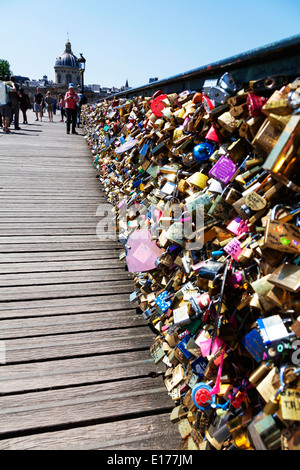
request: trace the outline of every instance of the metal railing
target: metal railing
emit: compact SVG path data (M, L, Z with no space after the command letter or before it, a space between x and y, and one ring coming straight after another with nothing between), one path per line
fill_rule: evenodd
M300 34L237 55L176 75L156 81L134 88L99 98L96 102L114 98L125 98L129 99L138 96L152 96L156 91L161 90L165 93L178 93L184 90L201 90L206 79L218 79L226 72L233 74L237 81L242 84L265 77L276 75L286 75L290 78L295 78L300 76Z

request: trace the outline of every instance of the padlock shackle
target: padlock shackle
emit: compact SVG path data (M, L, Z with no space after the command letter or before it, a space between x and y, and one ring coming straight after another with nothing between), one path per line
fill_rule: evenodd
M272 208L270 216L270 220L276 220L277 215L280 210L282 210L286 209L290 211L292 210L292 207L282 204L278 204Z

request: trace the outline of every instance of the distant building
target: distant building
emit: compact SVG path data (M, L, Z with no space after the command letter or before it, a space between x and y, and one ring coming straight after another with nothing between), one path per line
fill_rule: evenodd
M28 77L16 76L16 80L19 85L23 87L32 102L37 89L35 88L40 87L40 92L44 95L50 90L52 97L58 101L59 94L65 94L68 89L68 84L73 83L77 92L81 92L82 84L82 75L84 71L81 67L81 64L77 57L73 54L70 41L68 40L65 45L65 51L56 59L54 67L55 75L55 82L48 80L47 74L40 79L29 79ZM115 94L121 91L131 89L128 84L128 79L126 79L125 85L120 88L112 87L102 87L98 84L86 85L84 87L84 92L87 97L89 102L97 101L99 98Z
M26 77L18 75L14 75L16 82L21 85L30 80L29 77Z

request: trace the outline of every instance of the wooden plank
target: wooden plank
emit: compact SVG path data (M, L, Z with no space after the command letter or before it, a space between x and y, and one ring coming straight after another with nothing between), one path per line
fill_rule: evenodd
M47 317L29 318L2 320L0 322L0 340L6 340L24 337L29 337L67 333L84 332L100 330L112 328L125 328L140 326L145 327L145 320L139 315L137 315L135 309L121 311L121 306L118 312L104 311L102 310L96 313L89 313L73 315L66 315Z
M24 303L17 301L5 301L0 303L0 312L4 311L8 312L13 310L38 309L45 307L53 307L62 306L77 305L78 303L75 298L70 297L68 298L62 298L42 300L29 300ZM133 305L129 302L129 298L128 294L121 293L115 292L113 295L107 296L100 295L102 294L95 291L94 296L89 296L80 298L80 303L93 304L101 306L105 304L112 306L115 304L116 306L120 302L123 308L124 302L128 302L128 305Z
M32 430L48 430L63 426L73 426L81 423L98 424L116 419L118 420L137 417L141 414L145 415L150 414L171 411L171 399L165 392L164 384L160 378L143 378L139 379L78 387L70 389L44 391L36 393L27 393L25 402L23 397L18 395L0 397L0 434L4 435L9 433Z
M94 270L72 271L67 273L63 272L52 272L50 275L48 272L42 273L29 273L7 274L0 274L0 287L17 286L29 286L57 284L82 283L104 281L110 280L111 281L123 280L128 281L128 280L132 281L132 277L131 274L121 269L110 269L108 270Z
M122 250L120 247L118 251L118 249L102 251L104 250L93 250L71 251L56 252L22 253L23 252L15 253L7 253L0 258L0 263L3 262L7 263L26 262L65 261L71 261L109 259L119 259L119 256Z
M84 332L71 334L53 335L31 338L25 338L5 340L5 344L6 364L20 363L25 362L47 360L57 358L66 358L97 354L100 355L119 352L139 350L142 349L147 350L153 344L154 336L149 334L149 327L146 325L143 327L130 328L117 330Z
M17 244L19 243L24 244L39 243L44 244L55 243L55 244L64 242L71 243L79 243L77 242L84 243L82 242L90 243L94 243L96 246L99 241L99 237L98 239L95 233L92 235L85 235L63 236L24 236L20 237L16 236L4 237L0 236L0 244Z
M9 219L5 222L1 219L2 224L1 231L7 229L21 229L25 228L36 229L47 229L82 228L95 228L95 220L87 220L81 221L80 218L67 221L66 222L63 216L59 221L55 221L47 219L42 221L38 218L34 221L31 219L25 222L24 220L17 220ZM75 226L74 221L76 224Z
M166 366L162 365L155 365L152 359L148 353L144 351L133 351L112 355L102 355L100 359L98 355L60 360L54 360L39 362L8 365L0 370L0 391L1 395L6 395L14 393L21 393L33 391L44 390L97 383L148 376L154 376L163 372Z
M103 296L80 297L80 303L76 297L39 300L28 300L25 302L20 301L4 302L0 303L0 318L3 319L13 318L38 317L43 316L68 314L89 313L109 310L115 313L117 319L118 317L119 311L122 311L134 308L134 305L129 300L128 294L118 294L107 297Z
M42 272L82 270L87 270L87 264L86 260L75 261L71 260L57 261L32 262L9 263L5 263L5 255L1 255L0 273L5 274L11 273ZM89 269L96 269L101 270L111 268L121 268L125 269L124 261L117 259L97 259L95 260L89 260L88 265Z
M27 252L25 253L34 252L47 252L51 251L56 252L61 252L74 250L75 251L80 250L84 251L94 249L98 249L110 251L120 249L120 244L116 241L105 241L98 240L98 243L91 243L87 242L83 243L74 243L70 244L66 242L62 243L48 243L40 244L32 243L10 244L0 244L1 253L18 253Z
M20 300L20 301L36 299L52 299L72 297L93 296L97 292L104 296L108 296L116 292L129 294L134 290L134 285L132 281L101 281L103 282L81 283L60 284L36 286L12 287L8 287L0 288L0 302L4 301L5 302L15 300Z
M66 235L70 236L77 235L95 235L97 232L98 236L100 231L96 232L96 227L86 227L52 228L32 228L28 227L18 228L8 228L7 226L1 230L1 235L6 236L35 236L39 235L44 236Z
M181 439L176 425L170 425L170 413L165 413L160 415L144 417L115 422L113 428L113 436L111 431L112 427L112 423L106 423L102 424L76 428L67 430L44 433L37 435L32 435L0 440L0 450L67 450L71 451L78 450L84 451L93 450L119 450L134 451L138 450L162 451L178 451L178 447ZM167 436L166 429L168 430Z

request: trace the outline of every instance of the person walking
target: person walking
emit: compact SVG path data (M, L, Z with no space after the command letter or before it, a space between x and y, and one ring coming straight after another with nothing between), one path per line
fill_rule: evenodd
M54 97L53 99L53 115L56 115L57 105L57 101Z
M52 122L53 122L53 99L51 95L50 91L48 91L45 98L45 103L48 113L49 121Z
M75 129L76 128L77 116L77 104L79 100L78 96L74 89L74 84L70 82L69 86L69 90L66 92L64 100L65 100L66 118L67 116L66 129L66 133L69 134L71 125L72 123L72 134L78 134Z
M21 95L20 102L20 108L22 112L23 116L23 124L28 124L27 117L27 110L31 107L29 98L28 93L27 95L22 87L20 90Z
M42 122L43 112L43 108L44 98L42 94L40 93L40 89L41 88L37 87L37 91L35 95L34 96L34 111L36 114L36 121L39 121L39 116L40 114L40 119Z
M65 105L64 98L62 94L60 94L59 97L59 106L61 113L61 118L60 122L64 122L65 112Z
M87 99L86 95L82 94L78 94L79 98L79 102L77 106L77 126L80 127L81 121L81 113L82 105L85 105L87 103Z
M15 90L9 93L10 100L11 104L11 113L14 120L14 126L15 130L20 130L19 123L20 100L20 96L19 87L16 82L14 76L11 76L10 80L14 85Z

